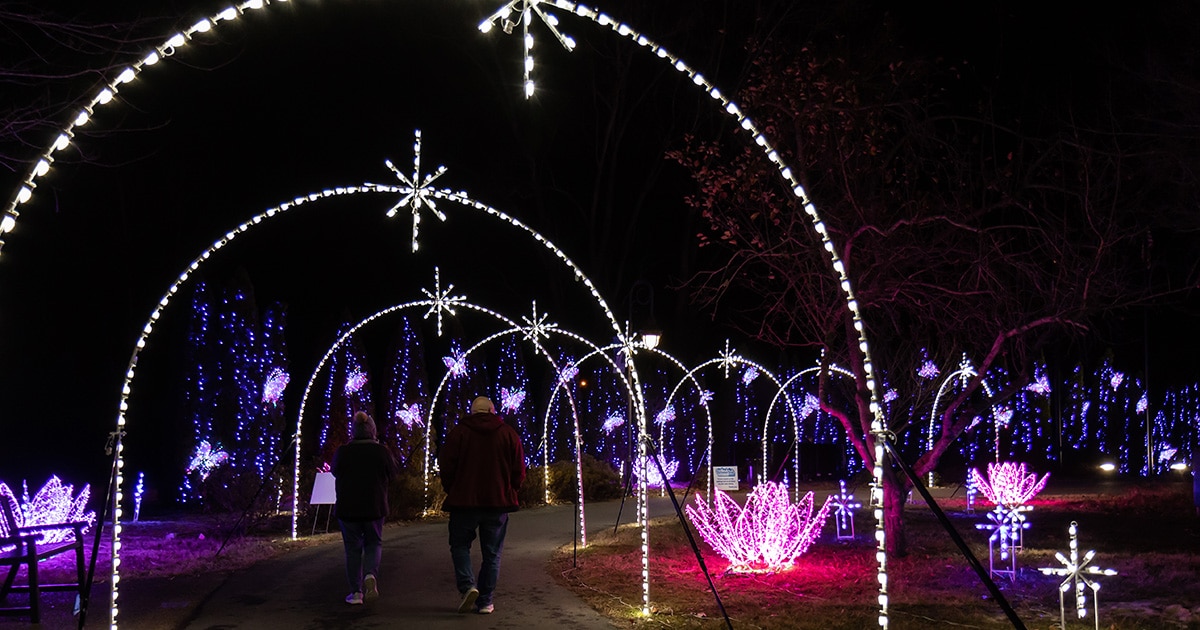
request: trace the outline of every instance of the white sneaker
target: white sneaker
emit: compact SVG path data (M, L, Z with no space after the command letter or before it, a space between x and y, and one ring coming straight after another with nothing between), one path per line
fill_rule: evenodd
M494 604L488 604L478 608L477 611L478 614L490 614L494 612Z
M359 592L354 592L347 596L345 600L347 604L355 605L359 605L363 604L363 593Z
M364 591L363 596L363 600L370 600L378 597L379 593L377 587L377 580L374 574L367 574L364 579L363 584Z
M463 598L458 609L458 613L466 613L472 608L479 594L477 588L471 587L463 594Z

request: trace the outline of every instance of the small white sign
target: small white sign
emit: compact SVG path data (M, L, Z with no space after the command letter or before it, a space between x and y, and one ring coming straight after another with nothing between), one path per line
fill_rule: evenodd
M738 466L715 466L714 470L715 484L717 489L728 491L736 491L739 489L738 470Z
M336 492L335 479L332 473L328 472L317 472L310 501L310 505L331 505L336 503Z

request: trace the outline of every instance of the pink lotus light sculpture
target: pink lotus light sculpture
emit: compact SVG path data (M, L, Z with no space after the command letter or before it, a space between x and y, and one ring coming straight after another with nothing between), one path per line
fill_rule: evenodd
M761 573L782 571L791 568L798 557L806 552L819 534L827 518L830 506L828 498L817 513L813 516L814 496L810 491L796 504L791 504L787 487L772 481L757 485L748 496L744 509L722 491L715 490L712 508L698 498L696 504L687 506L686 511L692 523L713 549L731 563L729 571L743 573Z
M90 494L90 486L85 485L76 497L72 485L62 483L58 476L52 476L42 488L30 500L26 484L23 500L19 501L10 488L0 481L0 501L7 501L20 527L82 521L88 523L88 529L95 523L96 516L94 512L86 510ZM68 539L74 534L71 528L45 530L42 534L38 544L50 544ZM7 530L0 520L0 532L7 535Z
M987 480L982 476L978 469L972 469L971 476L976 487L990 502L1012 507L1022 505L1029 501L1043 489L1048 480L1048 472L1039 481L1035 473L1026 474L1025 463L1003 462L1003 463L989 463Z

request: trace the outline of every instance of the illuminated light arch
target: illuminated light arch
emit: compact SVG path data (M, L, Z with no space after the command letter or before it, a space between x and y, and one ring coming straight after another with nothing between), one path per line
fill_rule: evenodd
M837 276L859 340L857 349L861 356L872 416L871 432L867 439L873 446L874 461L870 503L875 513L879 593L879 625L886 628L888 624L886 557L882 492L884 448L882 440L887 439L872 357L861 313L848 275L816 207L808 198L807 193L769 141L735 102L725 96L700 73L634 28L592 8L564 0L518 0L524 8L537 4L556 7L582 18L587 18L646 49L684 75L711 98L749 134L802 204L829 257L833 271ZM3 247L5 235L14 229L20 215L19 208L32 198L40 179L50 171L56 153L71 146L75 129L88 123L97 108L113 101L122 86L138 78L144 69L169 56L195 36L238 18L248 11L261 10L273 0L244 0L173 34L139 60L121 70L115 78L93 94L71 122L64 126L50 146L41 154L22 180L0 217L0 251ZM643 527L643 592L642 615L650 615L647 532ZM111 621L116 628L116 553L120 547L114 539L114 586ZM639 417L639 441L646 439L646 417ZM527 55L532 47L532 41L526 27L524 31ZM635 395L640 395L636 368L631 373L635 382ZM610 319L619 338L625 339L610 312ZM644 484L639 483L639 494L645 496ZM532 57L528 56L526 67L532 66ZM114 490L120 497L120 482ZM526 90L532 89L532 82L527 82ZM118 457L122 446L117 442ZM117 479L121 478L118 464Z
M389 186L367 183L362 185L335 187L297 197L258 214L229 231L206 249L190 263L163 295L146 322L137 340L125 374L120 397L116 431L123 436L126 423L126 414L138 360L161 314L180 287L206 261L216 252L242 234L272 218L307 203L342 195L375 193L411 195L418 191L411 186ZM549 240L517 219L493 207L471 198L465 193L425 188L420 190L426 201L436 199L454 202L467 208L482 211L528 233L539 243L567 265L577 280L583 283L616 330L620 330L610 309L593 283L569 257ZM118 439L115 444L117 469L114 490L115 507L113 512L111 581L110 592L110 626L117 627L119 584L121 517L120 503L123 497L123 441ZM426 292L432 298L425 303L438 313L440 327L441 312L448 310L451 314L458 300L449 295L450 287L443 291L440 287L440 276L435 274L436 284L434 294ZM542 331L543 326L530 321L530 330ZM293 445L299 445L299 430L291 439ZM416 208L414 208L414 232L417 219ZM298 501L298 491L295 487L294 501ZM293 521L293 536L296 525ZM299 448L295 455L299 459Z
M728 340L726 340L725 349L719 357L708 360L693 367L684 377L696 382L693 375L711 365L719 365L723 368L725 379L729 378L729 370L736 365L743 365L752 367L768 377L775 384L776 388L781 389L783 385L772 371L758 363L744 358L732 351ZM711 418L710 414L709 438L710 442L709 473L710 498L711 498L712 478L711 445L712 436ZM668 397L668 406L684 383L682 379L672 390ZM784 399L792 415L794 425L796 421L796 414L789 399ZM707 404L702 395L702 405L707 411ZM798 501L798 484L794 490Z
M965 385L966 381L977 376L977 372L964 354L957 370L947 375L939 387L931 409L926 442L927 451L932 451L934 442L934 432L941 400L948 387L952 386L955 381L961 381ZM993 423L995 427L995 459L999 462L1000 451L999 446L999 421ZM985 377L981 383L989 399L995 396ZM933 473L931 470L928 480L931 486L933 483ZM993 417L999 410L993 409Z
M793 418L793 426L798 448L799 442L799 431L798 424L804 420L808 414L801 415L796 412L790 397L786 396L787 389L796 381L809 374L820 371L822 367L818 365L802 370L789 378L780 385L776 393L769 404L764 418L762 444L762 454L764 465L762 481L766 481L766 469L768 458L768 447L770 420L774 407L781 396L783 397ZM831 364L825 367L830 373L849 377L853 382L854 378L853 373L835 364ZM798 457L796 457L796 474L798 479L800 475Z

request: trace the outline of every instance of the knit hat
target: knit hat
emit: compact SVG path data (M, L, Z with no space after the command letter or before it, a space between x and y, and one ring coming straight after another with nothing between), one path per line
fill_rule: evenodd
M360 411L355 414L353 421L353 429L352 433L354 439L377 439L377 431L375 422L366 412Z
M472 414L477 413L495 413L495 409L491 400L484 396L479 396L472 402L470 410Z

